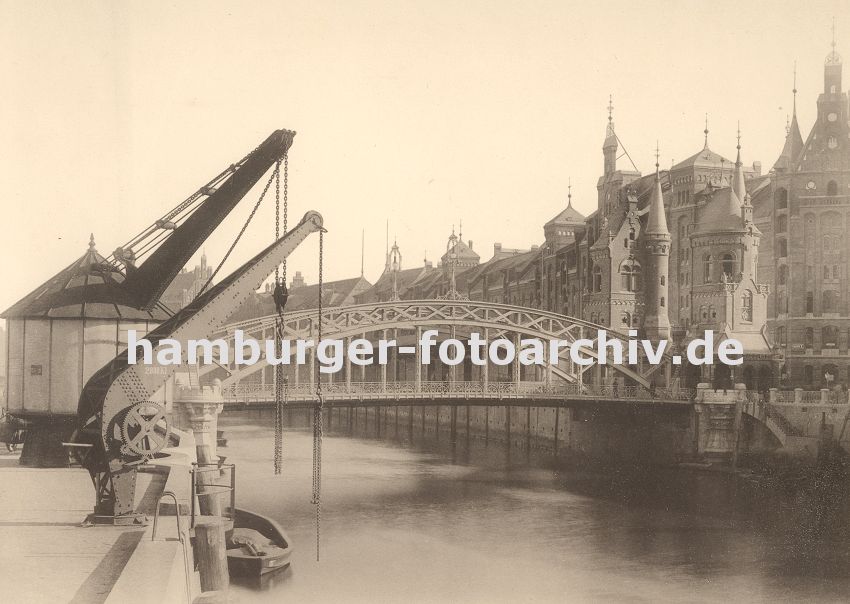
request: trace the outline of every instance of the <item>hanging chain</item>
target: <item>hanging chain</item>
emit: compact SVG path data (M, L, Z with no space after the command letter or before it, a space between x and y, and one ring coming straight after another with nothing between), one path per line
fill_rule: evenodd
M279 476L282 472L283 440L283 382L284 378L282 364L277 364L274 369L275 401L274 436L274 474ZM275 195L275 241L279 240L280 236L280 158L276 162ZM282 322L278 316L275 327L276 349L280 352L282 345ZM277 287L280 278L279 271L279 266L275 266L275 286Z
M316 560L319 561L320 557L321 500L322 452L323 426L323 408L324 404L320 368L317 357L315 363L317 403L314 408L313 419L313 469L312 502L316 507ZM324 231L320 229L319 238L318 310L317 333L317 345L322 341L323 271L323 255Z
M284 369L282 364L277 364L275 368L275 422L274 461L274 472L277 476L282 473L283 446L283 412L288 400L288 381L284 375ZM279 240L280 236L280 171L281 159L277 160L275 187L276 191L275 218L275 241ZM288 219L288 153L284 153L283 226L283 232L287 233ZM276 347L279 354L283 354L283 306L277 306L278 315L275 322ZM286 283L286 258L282 264L282 275L279 267L275 267L275 288L280 287L282 276L282 283L284 288Z

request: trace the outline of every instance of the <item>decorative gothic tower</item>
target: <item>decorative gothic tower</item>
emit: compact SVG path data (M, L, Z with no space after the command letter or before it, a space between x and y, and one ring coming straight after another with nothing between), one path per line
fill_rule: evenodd
M400 299L399 291L398 274L401 270L402 266L402 257L396 239L388 255L388 269L391 273L392 279L392 295L391 300L396 301Z
M647 337L654 340L670 338L670 325L668 311L668 279L671 236L667 226L659 169L659 155L656 149L656 174L648 212L647 228L644 232L647 266L645 288L645 307L644 330Z

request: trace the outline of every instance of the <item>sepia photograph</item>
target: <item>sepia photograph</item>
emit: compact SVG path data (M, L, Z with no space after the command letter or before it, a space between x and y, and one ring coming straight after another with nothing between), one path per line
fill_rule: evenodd
M843 56L850 58L850 5L845 0L769 1L382 0L254 1L0 0L0 487L0 600L11 604L516 603L834 603L850 601L850 79L843 80Z

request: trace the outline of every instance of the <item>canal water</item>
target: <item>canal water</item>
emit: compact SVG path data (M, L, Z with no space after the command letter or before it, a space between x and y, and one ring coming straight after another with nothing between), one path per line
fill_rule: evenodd
M763 493L723 474L620 466L595 467L583 461L546 457L492 443L399 442L395 440L329 435L324 438L320 563L315 561L315 506L311 505L312 437L308 431L286 432L283 475L273 475L273 433L270 420L236 415L220 417L229 444L218 452L237 464L238 504L277 519L296 545L291 568L263 588L235 586L234 593L237 602L612 602L850 602L850 503L844 497L825 506L799 492Z

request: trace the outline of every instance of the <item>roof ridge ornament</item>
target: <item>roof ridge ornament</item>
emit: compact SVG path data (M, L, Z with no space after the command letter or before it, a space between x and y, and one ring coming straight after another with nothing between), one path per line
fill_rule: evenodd
M708 121L708 113L705 114L704 145L704 149L706 149L707 150L709 146L708 143L709 128Z

